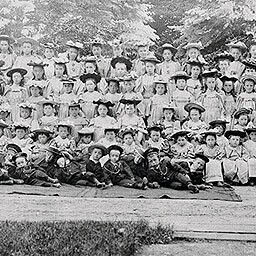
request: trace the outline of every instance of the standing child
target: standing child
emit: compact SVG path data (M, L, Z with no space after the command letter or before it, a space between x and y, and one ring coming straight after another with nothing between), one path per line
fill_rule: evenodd
M80 61L80 50L83 49L83 44L76 42L69 41L65 44L69 47L67 51L67 56L69 60L70 61L66 64L67 68L67 73L69 77L74 78L80 77L83 74L84 70L82 63Z
M227 137L229 141L229 145L224 148L224 151L225 155L223 159L223 163L224 177L228 182L231 182L236 184L240 183L245 184L248 182L248 162L247 162L250 157L249 153L246 148L242 145L242 139L246 137L246 133L242 131L236 130L228 130L230 131L226 131L225 136Z
M35 106L30 104L29 102L25 102L20 104L20 116L18 121L30 127L30 129L28 130L32 131L35 129L39 128L39 126L38 122L36 118L36 115L35 110L36 112Z
M180 120L183 120L186 116L184 109L184 106L189 103L194 101L193 95L190 92L186 91L187 83L187 81L190 77L183 71L177 71L173 77L172 75L172 79L174 79L176 87L176 89L173 93L171 100L172 101L174 102L177 108L177 114Z
M216 70L213 70L209 71L204 71L202 75L205 80L206 90L206 92L202 94L199 98L199 101L201 104L205 109L204 116L203 114L203 119L207 124L211 121L213 120L220 119L224 116L225 110L222 97L221 96L217 91L217 79L218 71Z
M13 69L12 69L7 72L7 76L11 79L11 86L6 90L5 95L5 99L10 106L11 108L11 113L12 121L14 122L18 120L19 118L19 104L26 101L28 97L26 89L24 87L24 77L27 73L26 69L20 68L15 68Z
M92 102L97 101L103 97L103 95L99 92L97 90L97 84L100 80L101 79L100 76L94 73L95 74L85 74L80 77L80 79L85 85L87 91L85 93L83 90L79 96L80 101L81 99L81 107L84 113L86 118L89 119L93 118L95 115L95 111L96 105Z
M220 78L221 82L222 80L223 85L222 89L224 93L223 99L223 103L225 108L225 115L224 113L225 119L229 122L231 122L231 120L235 111L236 107L236 96L235 92L234 85L237 80L237 77L225 75Z
M95 140L96 142L104 136L104 129L111 126L115 125L117 123L116 119L110 116L109 115L109 109L114 106L112 105L114 104L109 101L104 100L100 100L92 102L97 105L97 110L96 108L97 115L96 117L91 119L90 124L90 126L93 126L95 130Z
M188 112L188 119L190 120L185 121L182 126L182 129L185 130L197 133L200 133L206 130L207 128L207 127L206 123L201 120L202 113L206 111L205 110L201 105L194 103L189 103L184 106L185 111Z
M168 104L170 100L169 97L169 95L167 89L167 82L160 80L155 80L154 83L154 88L153 93L154 91L154 96L150 98L149 110L150 110L147 114L150 116L146 116L148 125L153 125L160 121L163 117L163 104Z
M214 59L217 64L217 67L222 76L231 75L229 74L230 68L230 64L233 60L234 62L234 57L229 53L228 52L224 52L217 55Z
M46 43L42 45L44 49L44 56L43 62L49 65L45 67L45 74L47 79L51 79L54 75L54 62L53 58L55 57L55 45L52 43Z
M30 81L30 83L28 85L28 94L29 96L27 100L29 102L32 104L39 104L37 103L46 99L43 96L43 86L41 82L35 81Z

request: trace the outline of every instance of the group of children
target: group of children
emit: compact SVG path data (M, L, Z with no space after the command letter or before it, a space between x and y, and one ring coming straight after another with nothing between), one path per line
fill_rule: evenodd
M36 185L60 187L62 183L77 185L94 186L106 188L115 185L144 189L148 187L156 188L163 186L179 188L178 182L196 193L199 187L226 186L230 184L254 184L256 180L256 56L256 42L251 42L249 49L250 58L243 59L248 47L243 42L233 42L227 45L229 51L217 54L214 60L217 65L210 67L202 55L203 47L201 43L189 43L183 47L185 58L179 61L174 58L178 50L168 42L159 48L162 58L161 62L151 51L147 42L136 42L137 58L132 60L126 56L125 47L121 42L113 44L113 57L107 58L103 56L104 43L97 38L91 45L91 56L81 56L82 43L70 41L66 42L67 52L57 53L55 44L51 43L40 44L32 38L19 38L15 40L7 35L0 35L0 130L1 178L2 184L22 183ZM39 49L43 51L43 56L37 54Z

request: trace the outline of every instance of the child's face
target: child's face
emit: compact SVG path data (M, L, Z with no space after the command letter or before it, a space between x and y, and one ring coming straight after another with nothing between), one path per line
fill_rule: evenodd
M187 141L185 137L183 136L179 136L177 139L177 144L182 147L186 145Z
M87 144L91 143L92 139L92 135L90 134L88 134L81 137L81 142L85 144Z
M75 48L71 47L70 49L69 47L68 53L70 60L75 60L78 54L78 50Z
M250 49L250 53L252 58L255 59L256 57L256 45L252 45Z
M129 81L125 81L125 87L127 91L128 92L132 92L134 88L135 84L135 81L133 80Z
M163 84L158 83L157 85L156 83L155 91L156 89L156 94L161 95L163 95L165 92L165 85Z
M58 133L62 139L63 139L67 138L69 134L69 130L68 127L64 126L59 126L58 131Z
M242 126L246 126L248 122L248 116L246 115L241 115L238 119L238 124Z
M16 165L18 168L25 167L27 165L27 161L25 157L20 157L16 158L16 162L15 160Z
M96 68L95 64L91 62L87 62L85 65L85 69L86 73L87 73L91 74L95 72Z
M99 161L103 154L102 155L102 150L98 148L94 148L92 152L91 151L91 156L93 160L98 161Z
M173 113L174 115L173 110L169 109L165 109L163 112L164 117L167 121L171 121L173 117Z
M43 110L43 112L45 116L49 116L53 115L54 111L54 110L52 105L44 105Z
M112 81L110 81L108 87L109 92L113 94L117 93L118 89L118 84L116 82Z
M38 137L38 142L41 144L46 144L48 139L47 135L45 134L39 134Z
M192 109L190 112L190 117L193 122L196 122L200 120L200 112L196 109Z
M184 79L177 79L176 85L179 90L184 90L186 86L186 80Z
M50 59L54 57L54 49L46 48L44 54L44 56L48 59Z
M139 47L138 52L139 57L142 58L146 58L146 57L148 53L148 47L146 46L142 46L144 47Z
M214 147L216 143L216 138L212 135L208 135L206 138L206 145L210 147Z
M146 73L150 74L154 74L155 70L155 64L151 62L146 62L145 66L146 72Z
M25 129L16 129L15 132L16 137L19 139L23 139L25 137L26 133Z
M120 157L120 152L117 150L111 150L109 154L109 159L110 157L111 162L115 163L118 162L118 161Z
M23 43L22 49L25 55L28 55L32 53L32 45L33 44L27 42Z
M104 117L106 117L108 112L108 108L104 105L100 104L102 105L99 105L98 110L99 116Z
M198 78L199 74L200 76L201 70L199 66L192 66L191 69L191 76L194 78Z
M193 167L194 165L195 170L202 170L203 169L205 165L205 161L200 158L196 158L193 162Z
M125 107L125 113L129 115L131 115L135 113L135 106L132 104L127 104Z
M96 86L95 81L90 79L88 80L86 80L85 85L86 85L86 89L90 92L93 92L95 90Z
M223 126L219 125L218 124L215 128L217 131L217 135L220 136L224 133L224 129Z
M128 73L126 72L128 72L125 64L123 63L116 63L115 67L116 73L116 74L118 77L122 77Z
M235 147L239 146L240 142L240 137L238 136L230 136L229 141L229 143L231 147Z
M254 87L254 81L250 80L245 80L244 84L244 88L245 92L250 93L253 91Z
M232 91L234 86L232 81L225 81L223 87L223 88L226 93L230 93Z
M249 135L250 140L253 140L251 141L256 142L256 132L251 132Z
M13 72L12 79L15 84L19 84L22 80L22 76L19 72L15 72L14 74Z
M216 84L216 79L213 77L209 77L207 78L206 79L206 84L208 89L212 91L215 90Z
M158 166L159 166L160 162L160 160L157 154L153 154L151 155L150 155L147 157L148 165L149 168L154 168Z
M35 97L39 97L40 95L40 88L39 87L31 86L30 88L31 96Z
M103 49L99 46L93 46L92 49L92 54L97 57L101 56L102 50Z
M238 61L241 55L241 52L239 48L232 48L230 51L231 55L234 57L235 61Z
M73 85L75 84L67 83L65 83L63 84L64 88L64 92L67 93L71 93L73 89Z
M171 50L167 49L164 50L162 55L165 61L170 61L172 59L173 55Z
M150 135L150 139L151 138L153 142L158 142L161 136L160 132L158 131L151 131Z
M127 145L131 145L133 143L134 139L132 135L133 134L125 134L123 138L123 142Z
M60 64L55 64L55 73L56 77L60 77L63 76L65 69L64 65Z
M0 50L3 52L7 52L9 47L8 41L4 40L1 40L0 43Z
M26 119L30 117L31 113L31 109L27 108L25 108L21 107L20 110L20 117Z
M35 77L35 79L42 79L44 72L43 68L42 67L36 66L37 67L33 67L33 73Z
M69 112L70 116L75 117L77 117L79 113L80 110L79 107L75 106L71 106L73 107L69 107Z
M200 52L197 48L190 48L187 52L187 54L190 60L191 59L195 59L199 56Z
M11 149L8 149L6 153L6 158L5 156L6 160L10 161L12 158L16 153L16 152Z
M228 69L229 65L229 61L227 60L220 60L219 63L219 68L222 73L226 71Z
M113 131L107 131L105 134L105 138L109 141L113 141L115 138L115 132Z

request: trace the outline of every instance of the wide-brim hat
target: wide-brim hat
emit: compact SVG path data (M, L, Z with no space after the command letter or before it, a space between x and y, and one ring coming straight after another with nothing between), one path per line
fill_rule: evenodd
M196 109L201 113L205 112L205 108L202 106L196 103L188 103L184 106L184 110L188 112L189 113L192 109Z
M67 127L71 130L74 129L75 126L74 123L71 122L67 120L62 120L64 121L60 121L57 125L57 127L63 126L61 127Z
M20 122L15 122L17 123L13 123L12 125L16 131L16 129L22 129L27 130L31 127L30 126L24 123Z
M154 125L152 126L147 128L148 132L150 133L152 131L156 131L161 133L163 131L163 127L159 125Z
M195 159L198 158L202 159L205 163L208 163L209 162L209 158L206 156L202 154L196 153L194 157Z
M182 130L177 132L176 132L171 135L171 137L175 139L175 141L178 137L182 136L180 137L184 137L188 136L189 133L190 135L190 131L186 131Z
M252 74L244 74L240 79L240 80L243 84L246 80L252 80L256 85L256 76Z
M166 49L168 49L172 51L174 55L175 54L176 54L178 50L177 51L177 47L176 49L172 44L168 43L163 44L160 48L161 53L162 52Z
M85 127L80 130L78 132L79 135L93 135L95 131L93 127Z
M45 63L42 61L38 62L32 61L27 64L29 66L36 67L40 67L44 68L45 66L49 66L49 64Z
M220 79L222 82L229 81L235 82L239 79L235 76L229 75L224 75L220 77Z
M156 64L162 62L159 60L154 56L147 56L147 57L141 60L141 61L146 62L148 62Z
M22 151L22 149L20 148L21 147L16 144L12 143L8 144L7 143L6 149L8 150L12 150L17 153L23 152Z
M60 80L63 84L64 85L65 84L69 84L74 85L76 81L77 80L71 77L65 77Z
M33 86L33 87L37 87L41 89L45 86L44 82L46 81L42 80L40 81L32 80L28 82L27 85L29 88Z
M108 101L104 99L100 99L96 101L93 101L93 104L97 104L99 107L99 105L103 105L107 107L108 108L113 107L115 104L110 101Z
M80 80L84 83L88 80L90 79L96 81L94 82L99 83L101 79L101 76L95 73L86 73L88 74L84 74L80 76Z
M210 122L209 121L209 125L212 127L214 127L218 125L225 126L229 123L230 122L228 122L224 120L214 120Z
M247 67L251 68L256 69L256 61L254 59L250 58L246 59L241 62Z
M42 47L51 49L55 49L56 47L56 45L54 43L48 42L49 43L41 44Z
M218 131L214 129L210 129L210 130L205 131L201 133L202 136L207 137L208 135L212 135L212 136L216 137L218 133Z
M54 107L59 105L60 104L56 102L51 100L41 100L43 101L39 101L38 104L42 105L42 106L47 104L48 105L52 105Z
M11 44L15 43L15 39L7 35L2 34L1 36L0 34L0 41L8 41L9 44Z
M64 57L55 57L51 59L53 60L55 64L59 64L64 65L68 63L69 62L68 58Z
M253 127L245 129L245 131L248 135L253 132L256 132L256 127Z
M126 134L132 134L130 135L135 136L136 132L136 130L131 127L127 127L124 129L120 130L119 135L122 139Z
M109 132L107 131L112 131L117 134L119 132L119 128L115 126L109 126L111 127L107 127L104 129L104 133Z
M108 147L107 150L109 154L112 150L116 150L120 152L120 156L123 152L123 148L117 145L112 145Z
M128 71L131 70L132 66L132 62L128 59L124 57L115 57L117 58L113 58L111 61L111 65L114 69L117 63L121 63L125 64Z
M53 132L45 128L39 128L32 131L32 132L37 135L40 134L44 134L48 136L49 138L53 133Z
M120 79L120 81L135 81L136 79L136 78L130 75L125 75L127 76L124 76L118 79Z
M220 77L221 75L217 69L212 69L210 70L206 70L202 73L202 77L204 78L211 77Z
M119 86L120 80L121 79L114 77L108 77L110 78L106 78L106 82L109 84L111 82L116 82Z
M201 42L193 42L189 43L186 43L188 44L183 47L186 51L187 50L193 48L195 48L199 50L202 50L204 48Z
M35 105L30 103L31 102L22 102L24 103L20 103L19 106L21 108L27 108L31 110L36 109Z
M121 98L120 103L127 105L127 104L131 105L135 105L135 106L139 104L141 101L142 100L132 99L122 99Z
M76 101L71 101L69 105L69 108L74 107L78 107L80 110L81 106L80 103Z
M207 63L205 63L200 61L196 59L194 60L190 60L186 62L188 64L192 66L197 66L201 68Z
M176 80L179 79L183 79L187 80L191 78L185 71L178 71L172 76L171 77L171 78Z
M27 153L21 152L18 153L12 157L12 161L15 162L17 158L23 157L23 158L27 159L27 155L28 157Z
M38 41L35 40L35 39L27 37L22 37L17 39L17 43L21 45L25 43L29 43L34 46L38 46L39 45Z
M79 42L74 42L70 40L71 41L67 41L66 44L67 46L78 49L83 49L83 44Z
M0 128L7 128L9 125L5 122L2 120L0 120Z
M238 130L229 130L227 131L226 131L224 136L227 138L229 138L231 136L239 136L240 138L244 138L246 137L246 133L244 131Z
M12 69L8 71L6 75L9 77L13 77L11 76L15 73L19 73L23 76L25 76L27 74L27 70L22 68L12 68Z
M243 42L240 41L236 42L232 42L225 45L231 48L238 48L242 50L246 50L247 48L247 47Z
M144 152L143 157L146 158L150 155L155 154L159 154L159 149L154 147L151 147L149 148Z
M174 102L172 102L168 104L164 104L162 108L163 108L163 112L165 110L173 110L175 112L177 109L177 107Z
M83 57L83 61L86 63L88 62L91 63L95 63L96 65L97 60L95 56L88 56L84 58Z
M88 149L89 154L90 153L96 148L101 150L102 151L102 155L105 156L107 154L107 150L106 147L100 144L95 144L91 145Z
M234 113L234 118L237 119L242 115L248 115L252 112L250 110L245 108L242 108L238 110Z
M226 52L222 52L224 53L217 54L214 58L214 61L219 62L217 61L224 60L228 60L232 62L233 60L234 62L234 58L230 53Z

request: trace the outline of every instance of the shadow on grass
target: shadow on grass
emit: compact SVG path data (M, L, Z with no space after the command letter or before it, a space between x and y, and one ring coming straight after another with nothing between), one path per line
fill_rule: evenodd
M13 222L7 221L5 222L0 222L0 249L1 255L9 255L20 256L31 255L35 256L40 255L50 255L95 256L116 255L120 256L133 255L144 245L159 244L167 244L171 242L173 233L172 228L159 225L152 227L145 221L133 222L111 222L89 221L75 221L53 222Z

